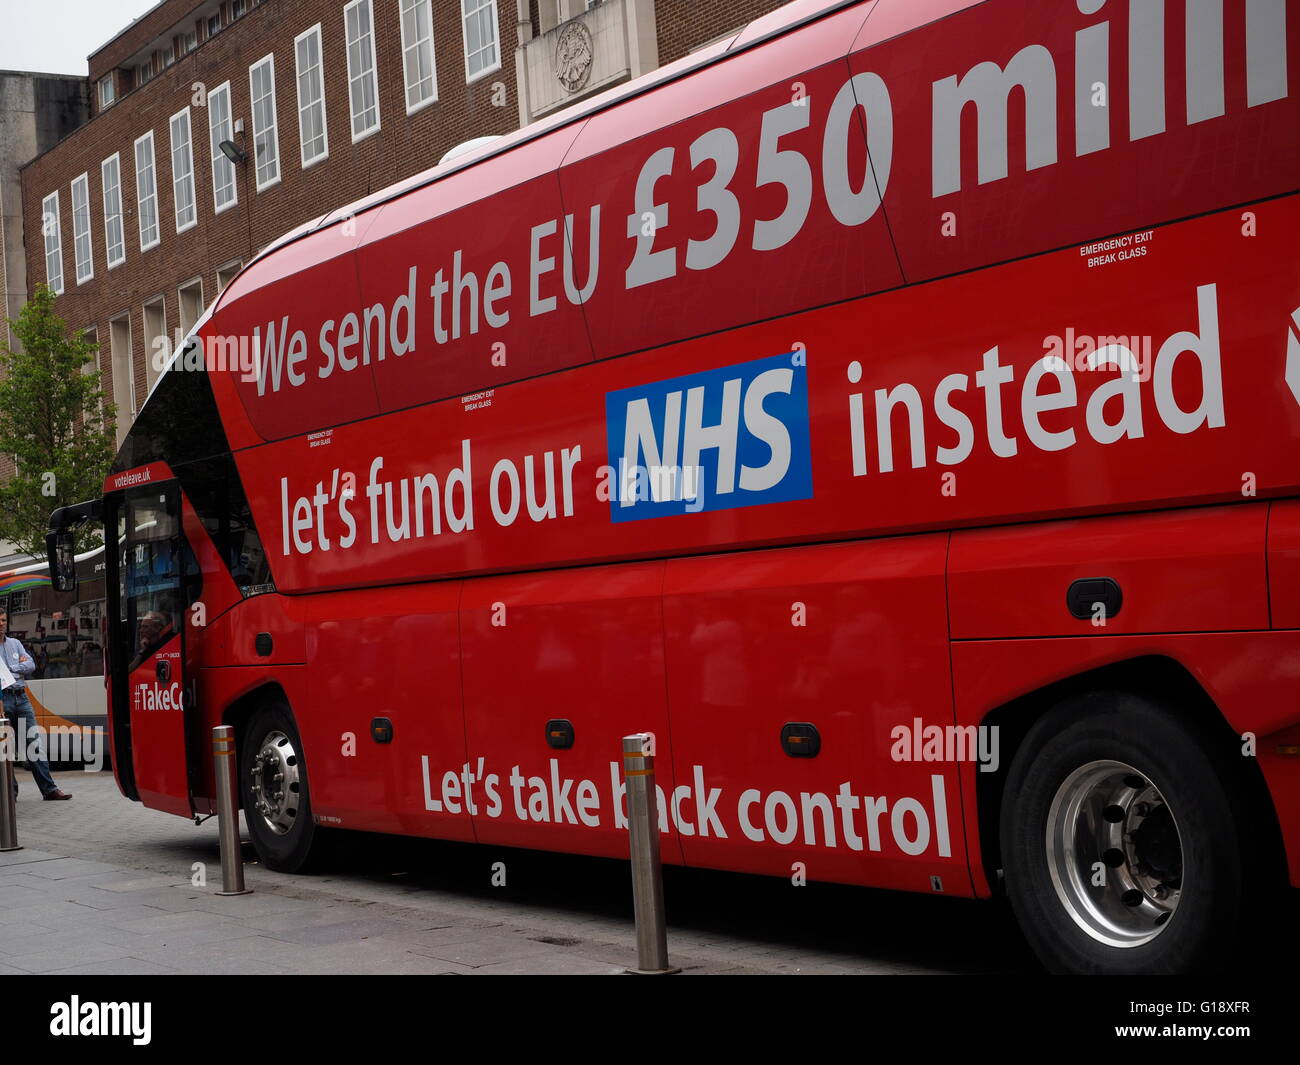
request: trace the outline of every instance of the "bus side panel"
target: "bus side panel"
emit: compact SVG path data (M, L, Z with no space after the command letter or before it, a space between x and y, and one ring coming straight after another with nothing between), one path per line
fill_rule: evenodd
M622 792L621 737L636 732L654 732L658 752L657 783L667 797L675 782L664 676L662 597L664 563L653 562L501 577L466 582L461 617L468 752L472 770L483 785L474 784L477 839L486 842L626 858L625 802ZM574 728L571 748L551 747L547 723L566 719ZM664 861L678 863L682 855L674 832L661 842ZM460 769L459 761L438 764L438 778ZM661 828L668 809L661 805Z
M210 742L212 728L227 723L226 710L238 699L267 684L279 684L302 725L302 713L307 704L306 690L293 687L305 660L304 599L274 594L264 594L236 602L230 609L217 613L215 602L206 599L213 578L205 569L204 625L192 606L186 613L187 670L197 670L197 716L187 726L187 741L191 750L192 784L196 809L207 808L210 813L216 795ZM269 635L271 643L268 653L258 653L258 635ZM217 579L218 588L233 587L227 576Z
M307 669L303 664L278 663L231 668L211 667L197 669L197 698L200 716L190 742L195 743L191 781L195 813L216 813L214 772L211 738L212 727L228 723L225 712L231 705L251 692L271 684L279 685L295 714L306 746L308 730L302 726L309 719L302 709L308 706ZM310 780L314 789L315 776Z
M443 765L459 771L465 760L465 725L462 709L460 651L458 630L459 582L436 583L316 596L307 601L310 703L296 714L312 771L313 812L317 822L359 829L472 841L474 836L470 815L459 804L441 802L437 790ZM385 717L391 724L391 741L372 735L372 722Z
M1300 500L1277 501L1271 505L1268 532L1268 570L1270 586L1269 602L1273 628L1300 628Z
M489 399L444 402L334 428L327 447L301 437L236 455L262 539L273 552L277 587L301 590L620 560L968 525L1242 500L1245 472L1260 498L1294 495L1300 482L1300 409L1283 380L1286 336L1297 276L1287 235L1300 227L1300 197L1255 205L1260 235L1243 239L1238 211L1203 217L1157 231L1145 257L1093 269L1072 249L500 387ZM625 490L611 508L609 468L652 461L640 438L685 467L686 440L711 468L718 461L717 436L687 421L689 387L703 387L711 425L720 423L724 388L789 352L790 392L767 399L766 412L806 389L807 409L785 402L782 424L791 443L778 501L737 490L739 462L697 513L656 514ZM510 465L524 490L531 456L533 498L564 492L565 511L538 523L491 512L494 490L509 505ZM1139 373L1089 369L1080 353L1095 341L1111 349L1132 343ZM349 503L356 541L341 547L349 528L341 503L317 510L311 503L318 484L331 485L355 477L357 499ZM772 455L745 416L728 419L727 444L755 448L755 465ZM395 523L406 498L427 523L408 536ZM630 411L655 399L644 434L628 433ZM322 535L333 544L327 552L312 547ZM312 527L294 534L295 513Z
M1265 549L1268 503L1257 503L955 532L948 566L953 639L1123 634L1141 632L1250 630L1269 628L1268 591ZM1094 581L1103 577L1116 582L1123 596L1117 612L1091 598L1080 606L1086 616L1073 615L1066 596L1075 581ZM1089 583L1078 588L1092 596L1102 595Z
M953 723L943 571L948 537L946 533L869 542L670 560L664 596L675 776L685 786L680 803L694 830L681 841L688 864L790 876L793 862L804 862L808 878L929 892L937 875L945 893L970 896L957 769L951 761L918 759L926 726L947 727ZM782 731L789 722L814 725L821 749L814 757L791 755L783 745ZM702 807L708 802L717 820L709 821Z
M1300 77L1300 12L1294 4L1231 0L1222 5L1166 2L1092 5L1096 13L1082 13L1082 4L1019 0L992 0L919 26L934 11L912 0L886 0L868 21L849 61L854 72L878 75L888 87L895 135L883 208L908 282L940 277L1033 253L1293 191L1300 166ZM1197 47L1206 58L1189 66L1185 58ZM1104 102L1095 95L1100 82L1110 95ZM1218 32L1210 11L1222 9Z
M187 631L187 638L196 639L197 645L190 659L205 667L240 666L264 667L274 664L301 664L307 660L305 628L307 598L264 593L239 602L230 610L214 618L209 614L207 625L199 629L192 625ZM259 652L257 638L261 633L270 636L270 652Z
M410 306L393 310L386 339L382 320L374 338L378 351L372 366L382 411L400 410L416 404L491 388L505 382L590 361L591 347L581 309L564 295L565 212L556 171L577 133L577 125L555 132L385 204L365 230L358 258L362 303L367 307L392 305L395 293L406 293ZM550 312L510 307L510 280L478 260L478 252L489 247L495 262L514 264L538 261L538 272L531 277L539 304L549 299L554 305ZM585 212L576 219L575 239L584 242L588 221ZM420 349L403 357L399 342L415 343L424 336ZM431 294L443 285L442 302L435 302L432 322L428 310ZM431 329L443 330L438 343L429 343ZM481 357L487 332L492 359ZM398 357L383 357L387 339ZM585 265L569 271L583 278ZM547 258L553 270L540 265Z
M577 245L585 254L588 205L601 206L599 257L603 275L583 307L597 358L642 349L896 286L903 281L883 216L846 191L824 195L824 186L841 182L857 190L872 184L866 137L844 56L870 12L865 4L839 11L591 116L559 171L566 210L578 212ZM628 241L639 232L641 214L659 209L653 238ZM830 174L820 174L829 158Z
M952 647L957 724L980 724L992 709L1029 692L1092 669L1135 658L1155 655L1167 657L1183 665L1206 691L1238 737L1251 731L1282 830L1292 885L1300 886L1300 786L1300 759L1275 753L1278 734L1291 735L1300 723L1300 631L1277 632L1125 635L1049 639L958 641ZM975 811L975 766L962 766L963 797L967 811ZM989 894L989 886L977 861L972 869L980 895ZM1244 741L1234 741L1233 752L1240 753Z

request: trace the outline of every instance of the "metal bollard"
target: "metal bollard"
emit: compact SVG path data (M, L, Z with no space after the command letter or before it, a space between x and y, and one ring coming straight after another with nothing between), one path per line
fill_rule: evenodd
M17 739L8 717L0 713L0 795L0 853L22 849L17 840L16 824L15 777L14 773Z
M239 833L238 812L235 803L237 773L234 731L233 726L218 726L213 728L214 773L216 782L222 879L222 890L215 894L226 896L251 893L251 889L245 889Z
M669 967L663 891L652 734L642 733L623 737L622 741L628 812L630 851L639 968L627 971L640 974L667 974L680 971Z

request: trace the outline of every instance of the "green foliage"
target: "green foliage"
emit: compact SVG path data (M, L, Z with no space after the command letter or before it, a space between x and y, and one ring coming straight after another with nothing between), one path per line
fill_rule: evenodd
M17 473L0 488L0 539L10 539L22 549L43 557L49 516L58 507L98 497L115 451L115 409L105 401L98 369L82 370L93 363L98 346L86 340L83 330L70 337L62 319L54 312L54 296L42 284L11 325L21 350L15 351L0 339L0 454L17 457ZM78 552L103 542L100 531L87 528L78 533Z

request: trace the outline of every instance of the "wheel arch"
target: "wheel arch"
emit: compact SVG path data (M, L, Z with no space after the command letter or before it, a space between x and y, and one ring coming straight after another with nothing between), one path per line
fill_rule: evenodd
M282 685L278 681L269 680L242 694L226 706L222 714L221 723L235 728L236 751L242 754L245 735L254 716L261 708L277 703L282 704L293 715L292 705Z
M1166 655L1142 655L1090 669L1045 685L991 708L980 721L981 726L997 726L999 760L997 773L975 772L979 854L988 884L1001 893L1001 805L1011 765L1033 725L1065 699L1088 693L1122 691L1161 703L1178 705L1188 724L1244 794L1248 809L1256 820L1261 869L1279 884L1286 883L1286 858L1283 837L1274 806L1257 759L1248 757L1227 758L1227 751L1240 749L1242 741L1208 692L1182 663Z

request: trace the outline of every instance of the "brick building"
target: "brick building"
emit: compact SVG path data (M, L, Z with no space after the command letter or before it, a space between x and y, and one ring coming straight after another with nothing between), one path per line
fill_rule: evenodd
M27 291L46 281L59 293L57 309L70 326L94 332L107 391L119 407L119 436L140 407L155 376L160 337L173 344L244 263L284 231L432 165L448 150L472 138L496 135L676 59L780 5L785 0L164 0L89 57L89 119L20 169ZM576 21L591 54L567 72L560 39ZM218 147L237 148L233 162Z

